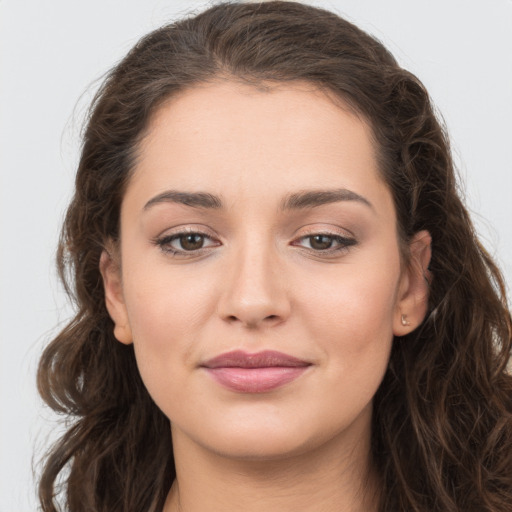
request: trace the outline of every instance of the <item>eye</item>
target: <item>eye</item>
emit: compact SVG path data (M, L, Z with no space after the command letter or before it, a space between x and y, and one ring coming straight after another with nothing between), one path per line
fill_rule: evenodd
M179 244L183 250L188 251L198 250L198 249L202 248L205 242L205 236L201 234L197 233L189 233L191 234L180 235L175 239Z
M317 250L323 250L330 249L334 242L334 238L331 236L321 234L317 235L314 235L307 237L311 248Z
M353 238L345 237L337 234L325 233L315 233L300 238L291 245L299 246L316 253L327 254L334 254L345 250L349 247L357 244L357 241Z
M196 254L207 248L220 245L221 244L204 233L192 231L188 232L181 232L163 236L156 239L154 243L159 246L162 251L177 256L181 255L186 256Z

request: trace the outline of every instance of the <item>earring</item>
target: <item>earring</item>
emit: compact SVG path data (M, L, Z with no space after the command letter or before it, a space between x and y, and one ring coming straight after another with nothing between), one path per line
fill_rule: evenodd
M404 326L409 326L411 325L409 321L407 319L407 315L402 314L401 317L401 324Z

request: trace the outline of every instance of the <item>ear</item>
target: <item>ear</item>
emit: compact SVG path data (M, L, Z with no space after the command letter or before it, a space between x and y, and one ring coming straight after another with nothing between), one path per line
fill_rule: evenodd
M118 258L111 255L107 250L103 250L100 258L100 262L99 266L103 281L105 293L105 301L108 312L114 323L114 335L118 341L126 345L131 344L133 340L126 307L123 294L120 266L118 262Z
M431 278L428 268L431 257L431 234L427 231L419 231L412 239L409 244L409 260L407 268L404 269L400 283L397 298L397 302L393 322L393 331L395 336L403 336L413 331L423 320L426 314L428 307L429 289Z

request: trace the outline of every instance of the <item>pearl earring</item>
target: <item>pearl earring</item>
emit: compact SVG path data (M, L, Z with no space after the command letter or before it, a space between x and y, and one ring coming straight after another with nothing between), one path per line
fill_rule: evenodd
M404 326L409 326L411 325L409 321L407 320L407 316L403 314L401 316L401 324Z

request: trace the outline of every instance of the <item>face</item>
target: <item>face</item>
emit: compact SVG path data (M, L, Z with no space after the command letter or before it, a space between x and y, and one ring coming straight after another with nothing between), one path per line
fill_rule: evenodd
M195 87L171 99L156 112L139 153L138 162L122 203L120 244L113 257L103 253L101 268L105 284L107 306L115 324L115 335L121 343L133 343L141 376L154 401L171 421L174 441L182 439L225 456L265 458L304 453L324 444L369 438L372 400L386 369L394 335L404 335L420 323L425 310L426 292L415 268L427 268L429 235L419 233L410 249L414 265L403 265L391 192L379 176L369 127L363 120L308 84L283 84L264 91L233 82L219 82Z

